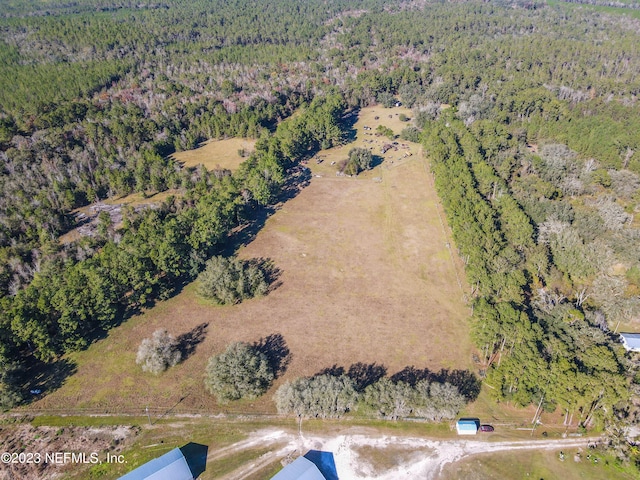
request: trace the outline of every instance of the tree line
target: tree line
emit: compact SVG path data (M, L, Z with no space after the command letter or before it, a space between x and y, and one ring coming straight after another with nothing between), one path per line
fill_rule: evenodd
M629 377L623 349L614 335L596 321L596 305L560 296L553 288L560 262L558 255L543 242L535 241L539 231L513 195L510 186L487 160L490 145L500 141L495 131L489 136L486 124L475 132L449 113L426 126L423 143L431 160L435 183L471 284L473 299L473 336L482 355L481 362L487 369L485 382L497 399L523 405L533 404L550 411L560 408L565 414L565 424L591 425L595 420L612 421L629 409ZM505 142L495 153L511 148L509 136L501 138ZM509 181L518 180L518 175L507 175Z

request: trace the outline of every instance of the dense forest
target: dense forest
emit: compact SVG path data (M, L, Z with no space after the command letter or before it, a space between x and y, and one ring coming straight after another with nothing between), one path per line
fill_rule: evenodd
M479 363L498 399L565 411L567 424L628 420L634 416L631 399L640 389L636 358L627 357L612 332L640 315L640 229L636 218L640 204L640 21L635 16L638 2L461 1L297 0L167 0L155 3L107 0L67 1L11 0L0 6L0 373L5 406L21 399L21 372L38 362L47 362L85 345L150 301L168 296L179 283L197 276L210 256L220 254L232 228L250 221L256 210L274 204L299 179L296 164L310 153L343 141L342 114L369 105L399 100L415 110L413 135L424 143L457 246L467 268ZM171 189L178 193L156 208L126 212L118 229L105 215L96 235L63 245L58 238L77 224L73 209L104 199L138 192L149 195ZM182 168L170 156L173 152L193 148L206 138L256 137L257 148L236 173Z

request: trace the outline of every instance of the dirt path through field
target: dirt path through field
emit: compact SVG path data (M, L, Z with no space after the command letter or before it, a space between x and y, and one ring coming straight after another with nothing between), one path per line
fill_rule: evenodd
M470 456L487 453L521 450L558 450L582 447L586 448L591 438L575 438L551 440L513 441L495 441L476 439L437 440L409 437L363 434L343 434L332 438L306 435L297 435L278 430L266 430L257 432L247 440L226 448L223 456L234 454L258 444L267 445L276 443L279 448L252 461L229 474L228 478L239 478L248 476L258 471L277 457L294 459L310 450L318 450L333 453L339 480L358 480L437 479L445 466ZM396 455L400 452L404 452L398 465L392 467L377 465L370 461L371 452L375 452L374 456ZM220 458L219 452L211 452L210 457Z

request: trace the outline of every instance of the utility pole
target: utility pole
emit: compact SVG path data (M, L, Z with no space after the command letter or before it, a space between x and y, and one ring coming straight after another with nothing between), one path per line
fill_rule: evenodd
M146 413L148 417L149 425L151 426L152 424L150 416L149 408L148 405L145 409Z

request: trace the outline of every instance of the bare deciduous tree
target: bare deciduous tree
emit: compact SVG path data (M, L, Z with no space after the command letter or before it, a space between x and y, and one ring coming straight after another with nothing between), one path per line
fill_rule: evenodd
M621 230L631 219L631 215L625 212L623 207L615 202L613 198L607 196L599 198L594 202L590 202L590 206L595 207L602 218L606 227L611 230Z
M156 375L175 365L181 361L181 354L176 339L165 330L161 329L154 332L152 337L144 339L141 343L136 358L136 363L142 366L143 371L152 373Z

